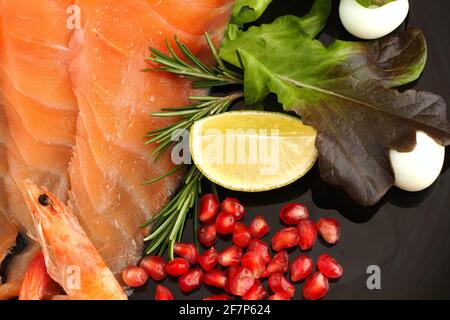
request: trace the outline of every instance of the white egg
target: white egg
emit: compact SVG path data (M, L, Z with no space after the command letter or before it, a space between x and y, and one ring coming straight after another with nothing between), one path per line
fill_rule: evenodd
M409 152L399 152L394 150L390 150L390 160L395 176L395 185L404 190L414 192L423 190L430 186L438 178L443 166L445 155L445 147L437 143L424 132L418 131L416 134L417 144L413 151Z
M364 7L355 0L341 0L339 11L340 18L346 30L356 37L364 39L376 39L384 36L395 30L406 18L409 10L409 4L408 0L396 0L379 7L377 6Z

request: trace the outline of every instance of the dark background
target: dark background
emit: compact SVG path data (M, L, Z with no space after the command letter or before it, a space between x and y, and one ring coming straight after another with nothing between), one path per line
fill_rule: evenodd
M255 215L263 214L269 222L274 232L282 227L277 216L283 204L294 201L299 201L307 205L310 209L312 219L317 220L323 216L336 217L341 223L343 232L341 240L336 246L329 248L318 242L309 254L315 259L321 254L326 252L336 257L344 267L344 275L338 282L330 285L330 292L325 299L450 299L450 180L450 157L447 151L444 171L438 181L429 189L419 193L407 193L393 187L378 205L366 208L358 206L339 189L327 185L321 181L316 167L303 178L289 187L265 193L251 194L231 192L219 189L219 193L222 199L226 196L236 196L247 208L248 213L244 221L248 224ZM422 29L428 42L428 62L422 77L412 86L416 89L429 91L439 94L449 101L450 75L449 59L450 55L450 0L410 0L410 13L406 22L400 27L413 26ZM300 0L274 0L261 22L271 22L277 16L285 14L303 15L308 12L313 1ZM322 41L328 42L333 38L345 40L355 40L345 30L340 22L337 11L339 0L334 0L333 13L325 30L321 36ZM203 287L188 296L181 294L174 279L167 279L162 283L172 289L176 299L200 299L215 292ZM368 290L366 284L368 276L366 270L369 265L378 265L381 269L381 290ZM155 284L150 281L146 288L137 290L132 298L139 299L153 299ZM193 241L192 223L188 223L184 241ZM218 250L230 244L229 239L217 243ZM302 284L297 284L295 298L300 299ZM299 249L295 249L291 259L300 254ZM263 240L270 242L270 236Z

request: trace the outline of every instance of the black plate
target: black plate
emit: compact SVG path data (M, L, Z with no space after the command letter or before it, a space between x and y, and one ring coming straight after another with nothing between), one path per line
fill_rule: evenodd
M329 248L318 242L310 253L313 259L326 252L335 256L342 264L345 270L344 276L336 283L331 284L327 299L450 299L450 174L449 170L450 158L447 152L445 168L439 180L427 190L419 193L409 193L393 188L377 206L367 208L358 206L339 189L326 185L319 177L317 166L305 177L289 187L267 193L249 194L219 190L220 197L233 196L238 198L246 205L248 213L245 222L249 222L257 214L265 215L274 231L281 227L278 217L279 211L283 204L294 201L300 201L309 207L314 221L325 215L335 217L342 223L342 239L336 246ZM440 94L446 101L450 101L449 92L450 69L448 59L450 55L450 21L447 16L450 11L450 2L446 0L425 1L421 0L410 0L411 10L406 25L422 28L426 36L429 50L428 63L423 74L414 87ZM309 9L313 1L279 0L273 2L268 11L271 15L262 17L263 22L271 22L275 16L286 14L304 15ZM337 12L339 1L335 0L332 15L321 39L327 41L332 37L346 40L353 39L342 27ZM200 299L215 292L203 287L188 296L181 294L174 279L167 279L162 283L171 289L177 299ZM367 267L375 264L381 268L381 290L369 290L366 283L368 276ZM138 289L132 298L136 299L153 299L155 284L151 281L145 289ZM187 227L184 241L193 241L192 227ZM231 242L218 241L217 249L223 248ZM301 284L296 286L296 299L301 297ZM294 257L301 252L296 249L290 258Z

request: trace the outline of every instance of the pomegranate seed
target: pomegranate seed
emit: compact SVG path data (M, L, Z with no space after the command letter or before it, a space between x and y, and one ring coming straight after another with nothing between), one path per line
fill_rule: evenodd
M290 282L286 278L283 274L277 273L273 274L269 277L268 284L271 289L274 293L283 293L289 296L289 297L293 297L295 293L295 289L294 285Z
M213 194L209 193L202 196L199 203L199 220L202 222L206 223L210 223L214 221L218 212L219 204L217 197Z
M198 256L197 260L201 267L206 271L208 271L212 269L217 265L218 259L218 254L215 248L210 248L204 252L199 256Z
M257 252L253 251L247 251L242 258L241 262L242 266L249 268L252 272L255 278L259 279L263 273L265 269L265 264L261 257Z
M203 272L200 268L196 268L190 270L185 273L179 278L178 283L180 290L184 293L188 293L193 291L200 287L202 283Z
M206 247L210 247L214 245L216 240L216 231L215 224L208 224L210 225L205 225L201 227L198 231L198 238L201 244L205 246Z
M174 300L174 299L173 295L169 289L161 285L157 285L156 290L155 296L155 300Z
M317 228L319 233L324 240L329 244L335 244L339 241L341 231L339 222L336 219L332 218L321 218L317 223Z
M269 226L267 222L263 216L258 215L254 218L250 224L250 229L251 233L254 238L259 239L266 235L270 230Z
M224 235L228 234L232 232L235 226L236 220L234 216L232 214L228 213L221 212L217 217L215 224L216 230L219 233Z
M231 294L233 294L230 289L230 279L232 278L239 268L239 266L235 265L228 267L225 271L225 275L227 278L227 283L225 289L226 293Z
M145 270L139 267L135 266L129 266L122 271L122 278L125 284L130 287L140 287L144 285L147 281L148 280L148 276Z
M306 281L302 291L304 298L308 300L317 300L323 298L327 294L329 290L329 286L328 279L320 272L316 272L309 277Z
M227 278L224 272L218 269L212 269L204 274L203 277L203 282L205 285L212 286L219 288L225 288L227 282Z
M146 271L149 277L155 281L159 281L163 280L166 276L166 261L162 258L158 256L147 256L142 259L140 263L140 267Z
M230 296L229 296L226 294L222 294L220 295L216 295L203 298L203 300L207 301L210 300L231 300Z
M198 252L198 251L194 243L182 243L176 242L174 245L174 252L179 256L186 259L190 264L194 264L197 262Z
M291 203L282 207L281 211L280 212L280 217L282 221L286 224L291 225L296 225L303 219L308 219L309 217L309 212L307 208L303 205L298 203Z
M275 273L286 273L288 270L289 261L288 260L288 252L285 250L283 250L278 252L268 264L263 276L267 277Z
M242 255L242 248L241 248L234 245L225 249L218 254L218 263L223 266L228 267L226 266L238 265L241 259Z
M247 252L251 251L255 251L256 252L260 255L264 262L266 264L270 262L271 258L269 251L269 247L268 244L260 240L256 239L252 240L247 249Z
M310 250L313 246L317 238L317 228L314 222L313 221L304 219L304 220L300 221L297 227L297 231L299 235L299 245L300 249L306 251L306 250Z
M238 200L234 198L227 198L222 202L221 207L222 212L232 214L235 218L236 220L240 220L244 217L245 213L245 208L240 204L239 200Z
M243 296L243 300L264 300L267 295L267 291L264 287L259 280L255 280L254 284L253 285Z
M251 270L245 267L236 267L229 270L228 284L228 288L229 292L233 294L238 296L242 296L254 285L255 279Z
M273 236L272 241L272 248L277 251L284 249L290 248L295 246L298 245L299 241L299 236L296 228L294 227L288 227L290 228L285 228L279 231Z
M302 280L307 278L313 271L314 264L313 259L303 254L302 254L296 258L292 263L290 266L290 277L293 282L301 281Z
M323 254L318 258L317 263L318 270L324 274L327 278L336 279L342 276L343 272L343 267L333 258L329 255L327 254Z
M234 265L227 267L225 270L225 274L227 277L228 279L232 273L238 269L238 265Z
M232 240L234 244L240 247L247 247L252 239L252 235L248 227L244 224L240 222L237 222L235 226L233 231Z
M182 258L176 258L166 264L166 271L168 275L174 276L178 276L182 275L188 271L189 269L189 263L186 259Z
M282 293L278 292L280 293L276 293L268 298L270 299L268 300L290 300L291 298L290 296L284 293Z

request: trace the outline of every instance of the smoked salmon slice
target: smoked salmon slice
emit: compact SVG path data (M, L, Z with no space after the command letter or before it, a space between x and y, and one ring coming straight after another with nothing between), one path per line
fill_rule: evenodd
M56 1L28 0L18 1L0 0L0 93L4 100L6 116L9 128L9 137L6 142L9 174L10 179L4 184L8 195L11 216L23 229L24 233L34 235L34 229L31 217L18 187L21 181L28 179L41 186L45 186L63 200L67 201L70 184L68 172L69 163L72 157L75 140L76 120L78 110L76 100L73 94L68 72L68 59L70 54L68 46L72 32L66 25L67 16L66 10L73 1L60 0Z
M234 1L222 0L201 0L197 1L181 0L83 0L75 2L81 13L80 29L74 31L69 47L73 55L69 71L79 110L74 157L70 167L71 190L69 204L80 220L88 235L113 272L117 273L128 265L136 263L142 253L143 235L140 225L158 212L175 192L182 176L174 175L150 186L142 186L143 182L162 175L173 168L169 153L164 154L156 163L149 157L150 148L144 144L143 136L149 131L168 125L170 120L152 118L149 114L162 108L182 106L188 104L188 96L193 93L190 81L162 73L145 73L140 71L148 66L145 61L150 46L165 52L165 39L173 40L175 34L196 54L206 58L208 50L203 34L208 31L218 44L221 40Z
M195 55L212 62L203 34L208 31L217 46L222 39L234 2L230 0L71 0L24 0L18 1L0 0L0 92L9 129L5 141L6 148L0 149L5 153L8 164L4 187L8 202L8 213L24 233L36 237L32 219L20 191L23 181L28 180L49 190L70 207L88 236L113 273L119 273L126 265L135 264L142 254L144 231L139 227L162 208L174 193L182 178L181 172L152 185L144 186L143 182L163 175L174 167L168 151L156 162L150 157L151 147L144 144L144 133L168 125L173 119L152 118L149 114L165 107L178 107L188 104L188 97L194 93L189 80L162 73L145 73L141 71L149 66L145 61L151 46L164 52L166 39L173 42L175 34ZM0 208L6 205L1 197ZM69 17L74 23L70 28Z
M3 104L0 97L0 265L11 248L15 245L16 239L18 232L17 228L9 219L7 213L9 209L6 190L4 181L7 176L8 172L6 153L6 147L5 145L8 132L6 118L3 111Z
M11 261L8 264L6 270L6 277L7 283L0 285L0 300L5 300L15 298L19 295L23 280L31 262L37 253L41 250L39 245L37 242L33 242L18 254L12 257Z

